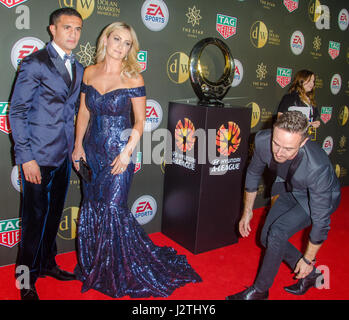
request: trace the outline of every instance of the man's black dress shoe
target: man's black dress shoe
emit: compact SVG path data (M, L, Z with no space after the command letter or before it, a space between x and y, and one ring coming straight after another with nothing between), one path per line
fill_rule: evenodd
M29 289L20 289L21 300L39 300L39 298L36 289L34 285L31 285Z
M290 286L284 287L285 291L295 295L303 295L312 287L316 287L316 285L320 283L323 284L324 280L323 276L324 275L315 273L315 275L309 275L306 277L298 280L298 282Z
M226 300L267 300L269 295L269 291L264 292L260 292L255 289L253 285L245 290L236 294L229 296L226 297Z
M51 269L47 269L42 271L40 275L40 277L50 276L58 280L65 281L77 280L75 274L65 271L61 269L57 266L56 266Z

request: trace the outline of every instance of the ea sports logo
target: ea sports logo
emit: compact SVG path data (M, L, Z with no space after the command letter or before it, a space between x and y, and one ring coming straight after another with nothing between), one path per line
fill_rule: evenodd
M144 129L145 130L143 131L150 132L156 129L160 124L162 120L163 116L163 112L161 106L157 101L150 99L149 98L146 102L146 121Z
M349 20L349 14L347 10L348 9L343 9L339 12L338 19L338 25L340 29L340 30L344 31L348 28Z
M330 89L332 93L332 94L336 95L340 91L342 83L341 76L338 74L336 74L332 76L330 84Z
M33 37L24 37L16 42L12 48L11 53L11 61L13 66L16 70L23 59L24 58L29 55L41 49L45 46L44 42L37 38Z
M244 72L244 70L242 64L239 60L235 59L234 60L235 70L233 82L232 82L231 86L234 87L238 86L241 82L243 78Z
M134 217L135 217L139 224L143 225L148 223L155 217L157 210L157 205L156 201L152 196L148 195L144 195L137 199L132 206L131 211Z
M16 165L12 168L11 175L11 181L12 185L18 192L22 192L22 188L21 179L20 170L18 165Z
M185 152L190 151L193 147L195 143L196 138L194 136L195 132L195 128L194 125L190 119L186 118L184 118L184 124L180 119L177 123L175 130L175 138L176 144L179 150L183 152Z
M165 28L169 20L169 12L167 6L163 0L148 0L144 2L144 3L141 9L141 14L142 20L146 27L152 31L160 31Z
M236 152L240 145L241 140L240 133L240 128L235 122L229 121L227 127L223 124L219 129L216 136L216 141L217 149L220 154L221 155L228 156L232 153Z
M298 55L302 53L304 48L305 42L304 36L303 35L301 31L295 31L292 35L290 41L290 47L293 54Z
M333 148L333 138L330 136L329 136L325 138L322 145L322 149L327 153L328 156L330 154Z

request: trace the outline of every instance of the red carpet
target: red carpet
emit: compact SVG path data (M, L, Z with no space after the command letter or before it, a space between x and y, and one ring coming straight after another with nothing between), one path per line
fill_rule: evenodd
M258 238L261 227L260 223L265 217L265 209L257 209L252 223L253 232L248 239L240 239L238 244L229 246L198 255L194 255L160 233L156 233L149 235L157 245L165 245L174 247L179 253L187 255L188 261L202 277L203 282L198 284L190 284L178 289L167 299L174 300L222 300L226 296L239 291L252 284L256 274L262 250L259 244ZM293 283L291 270L283 263L270 291L270 300L349 300L349 274L348 270L349 232L349 187L344 187L342 191L342 201L340 207L332 216L331 228L328 239L323 245L317 257L318 263L327 273L327 287L322 289L311 288L305 296L294 296L284 291L283 287ZM61 282L48 277L39 279L36 286L41 300L105 300L112 299L92 289L84 294L80 293L81 283L77 281ZM14 265L0 267L0 300L14 300L19 299L19 291L15 288L14 273ZM76 263L75 252L58 255L57 260L58 264L64 269L72 271ZM298 247L303 246L305 232L300 232L290 240Z

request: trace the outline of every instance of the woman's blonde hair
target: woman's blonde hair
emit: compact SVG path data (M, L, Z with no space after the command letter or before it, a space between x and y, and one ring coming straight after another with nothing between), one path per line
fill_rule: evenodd
M125 29L129 31L131 35L132 41L132 45L128 54L123 60L122 65L122 74L128 77L135 77L141 72L141 67L137 60L137 56L139 49L139 44L136 33L132 27L127 24L123 22L114 22L109 25L104 29L99 38L97 46L96 58L96 63L104 61L106 53L106 47L104 43L104 39L109 37L111 33L112 33L116 30L120 30Z
M311 71L304 69L305 70L301 70L296 73L290 88L289 93L296 91L303 102L307 102L305 97L308 97L312 106L316 106L315 97L315 84L312 90L310 92L306 93L303 86L306 82L310 80L310 79L314 74L314 82L315 80L315 74Z

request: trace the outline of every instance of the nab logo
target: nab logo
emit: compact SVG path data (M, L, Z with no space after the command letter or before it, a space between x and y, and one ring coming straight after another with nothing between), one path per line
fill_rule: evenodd
M257 48L263 48L266 43L268 39L268 30L265 24L261 21L257 21L251 26L250 33L250 39L253 46Z
M37 38L33 37L26 37L17 41L12 48L11 53L11 60L13 67L17 70L19 65L23 59L24 58L29 55L41 49L45 46L44 42Z
M166 27L169 19L169 12L167 6L163 0L146 0L143 4L141 11L142 20L146 27L152 31L159 31Z
M157 205L156 201L152 196L148 195L144 195L137 199L134 203L131 209L131 211L133 215L140 224L143 225L149 222L155 217L157 209Z
M177 53L172 54L168 60L167 63L167 74L170 80L175 83L178 84L185 82L189 77L189 71L188 67L189 63L189 58L185 53L179 52L175 52Z
M74 8L79 12L83 19L84 20L88 18L93 13L95 5L95 0L59 0L59 3L61 8L65 7L69 7ZM99 1L97 2L101 2L103 3L104 1L97 0Z

